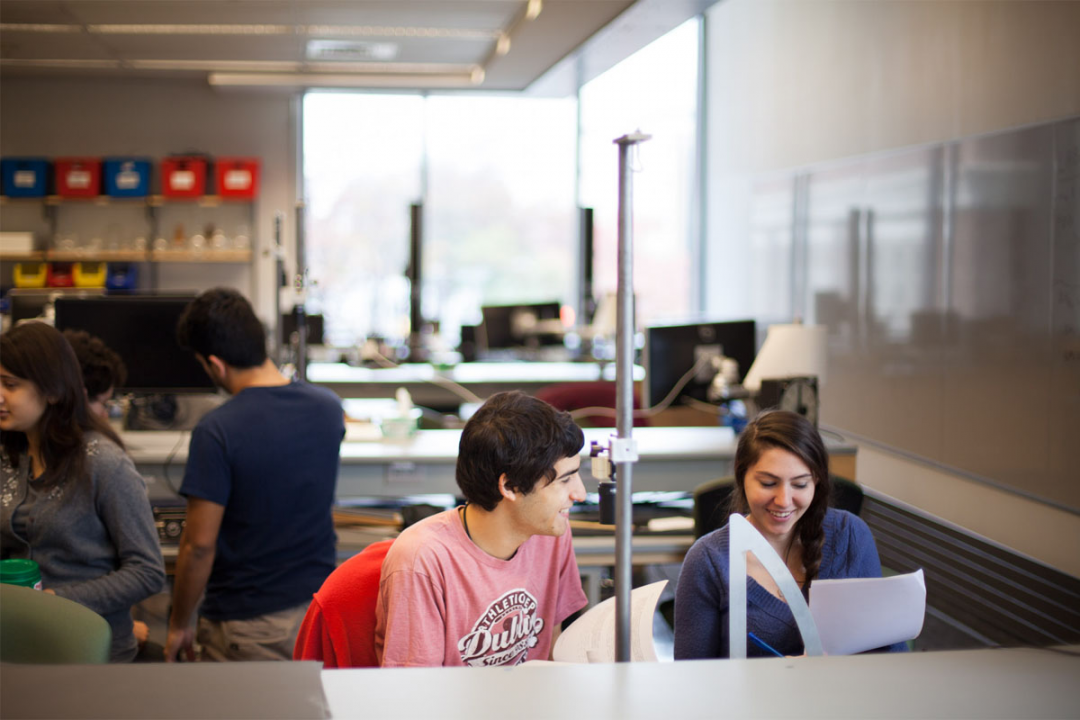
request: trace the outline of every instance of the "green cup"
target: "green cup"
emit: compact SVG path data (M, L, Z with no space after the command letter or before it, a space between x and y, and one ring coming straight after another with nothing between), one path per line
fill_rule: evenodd
M42 585L40 569L35 561L27 559L8 559L0 561L0 583L4 583L32 588L36 590L42 590Z

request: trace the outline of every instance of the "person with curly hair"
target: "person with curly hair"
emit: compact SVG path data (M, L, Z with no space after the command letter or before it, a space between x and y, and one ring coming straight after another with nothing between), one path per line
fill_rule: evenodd
M62 332L74 350L80 365L90 411L104 419L108 416L106 405L112 398L116 388L123 386L127 376L127 369L121 357L98 338L84 331L68 329Z

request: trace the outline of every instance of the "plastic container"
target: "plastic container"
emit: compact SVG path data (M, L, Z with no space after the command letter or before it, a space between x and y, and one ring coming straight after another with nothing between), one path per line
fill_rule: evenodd
M48 267L46 263L40 262L23 262L14 264L13 273L13 282L15 287L20 288L43 288L46 286L48 277Z
M215 158L215 176L217 192L220 197L235 199L254 199L258 192L260 161L254 158Z
M164 159L161 163L162 185L162 193L165 197L176 198L198 198L206 194L207 162L205 158L189 157L172 157Z
M105 262L79 262L74 264L73 274L74 286L81 288L104 288L106 283L107 273L107 267Z
M3 194L10 197L46 197L48 190L49 161L45 158L23 157L14 157L0 160L0 172Z
M105 192L108 196L120 198L131 197L145 197L149 194L151 167L151 163L148 159L132 158L105 158L103 171L105 188Z
M62 197L85 198L98 197L101 193L101 161L97 158L62 158L54 161L54 168L57 194Z
M48 287L74 287L74 267L75 263L69 262L54 262L48 264L47 277L47 283Z
M42 590L42 583L39 565L35 561L28 559L7 559L0 561L0 583L29 587L38 590Z
M107 267L107 274L105 282L105 288L112 290L135 290L138 284L137 280L138 276L137 269L137 265L133 263L109 263Z

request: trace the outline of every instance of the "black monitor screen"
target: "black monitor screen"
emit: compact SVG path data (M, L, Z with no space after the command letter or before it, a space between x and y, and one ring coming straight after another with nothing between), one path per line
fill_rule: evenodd
M180 347L176 339L176 326L181 314L194 297L109 296L78 299L58 298L55 303L55 323L58 330L83 330L99 338L123 359L129 376L122 390L140 392L212 392L215 388L210 379L191 351Z
M69 288L33 289L15 288L8 293L11 312L11 320L13 324L24 320L40 318L47 315L47 310L57 297L65 296L70 297L87 297L100 296L104 295L104 289L73 289Z
M525 346L528 339L528 330L538 321L560 319L560 305L557 301L532 304L497 306L485 306L481 308L483 320L481 328L483 345L485 349L511 348ZM536 337L537 342L552 341L548 338Z
M306 342L310 345L319 345L324 343L324 319L322 314L305 315L305 324L307 331ZM281 314L281 343L286 344L291 342L292 333L297 332L298 326L296 312Z
M740 382L744 379L756 355L756 326L753 320L652 327L647 329L645 350L646 390L645 405L650 407L660 403L673 389L681 378L695 366L701 356L719 353L738 361ZM715 372L707 366L687 383L678 397L687 396L707 402L707 391Z

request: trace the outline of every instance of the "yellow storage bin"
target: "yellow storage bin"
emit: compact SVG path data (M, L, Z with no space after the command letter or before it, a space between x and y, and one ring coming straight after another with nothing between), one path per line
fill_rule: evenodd
M24 263L15 263L13 270L13 278L14 286L18 288L45 288L47 281L47 267L46 263L40 262L26 262Z
M105 287L107 275L107 266L105 262L79 262L74 265L73 273L74 286L82 288L101 288Z

